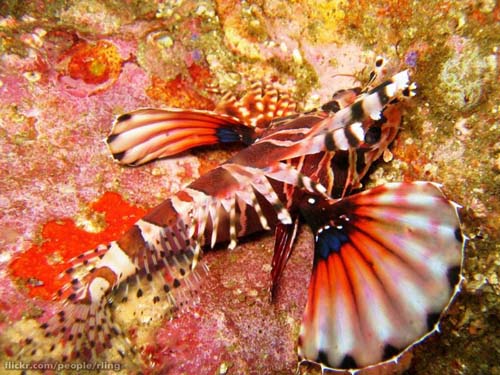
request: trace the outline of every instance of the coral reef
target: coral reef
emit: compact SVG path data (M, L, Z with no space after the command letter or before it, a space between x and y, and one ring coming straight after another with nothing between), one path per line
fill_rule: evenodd
M270 80L290 89L305 110L325 101L336 90L363 84L375 55L384 55L402 68L410 68L420 90L406 110L402 129L393 146L393 162L378 164L367 185L396 180L432 180L443 184L446 194L461 205L464 231L470 238L466 251L463 290L442 323L441 332L415 347L398 372L405 368L408 374L500 374L499 358L500 234L500 97L498 63L500 43L500 6L493 1L340 1L170 1L150 0L116 1L8 0L0 3L0 342L2 362L14 359L20 337L33 329L42 309L51 309L47 299L58 286L56 276L64 267L64 261L86 248L115 237L138 216L227 157L236 149L202 149L137 168L123 168L113 163L103 141L115 115L143 106L172 106L188 108L213 108L219 97L215 90L244 90L252 79ZM253 374L293 373L296 368L296 344L312 259L310 233L303 229L274 303L269 302L269 276L274 238L265 234L253 237L230 252L222 248L205 255L211 269L203 283L198 302L168 320L150 306L118 305L114 315L125 327L142 355L144 373ZM129 313L135 307L144 312L139 316ZM319 373L319 369L307 368L306 373Z

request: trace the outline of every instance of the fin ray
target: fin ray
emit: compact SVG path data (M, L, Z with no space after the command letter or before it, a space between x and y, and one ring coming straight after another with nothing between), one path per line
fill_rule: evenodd
M459 287L460 278L454 278L457 284L449 283L449 272L461 267L463 254L463 238L455 234L461 230L456 205L446 199L440 189L434 183L417 182L387 184L340 200L328 202L317 196L303 204L301 210L314 232L316 241L314 265L299 343L299 355L303 360L317 362L331 368L362 368L395 358L414 343L420 341L435 330L437 319L447 307ZM430 316L433 324L428 328Z
M159 109L144 108L134 111L118 117L115 121L111 132L106 141L111 154L119 163L129 165L139 165L155 159L174 155L199 146L221 143L244 141L252 137L253 130L234 117L214 112L197 110Z
M271 281L271 299L273 299L276 295L279 282L286 265L291 254L297 233L298 225L299 222L298 217L293 218L293 222L289 224L278 223L275 230L275 244L272 262Z

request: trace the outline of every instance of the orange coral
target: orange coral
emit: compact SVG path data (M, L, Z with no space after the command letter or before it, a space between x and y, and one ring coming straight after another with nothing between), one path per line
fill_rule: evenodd
M99 41L95 44L82 41L75 45L63 55L63 60L68 59L67 64L66 71L69 76L74 79L80 79L89 84L101 84L109 81L112 83L117 79L121 71L123 61L116 46L110 42L104 41Z
M51 299L55 292L61 288L65 282L65 278L58 278L61 273L68 268L68 261L87 250L91 249L102 243L107 243L117 238L147 212L145 209L128 204L119 194L107 192L96 202L91 205L91 209L105 214L106 229L98 233L91 233L77 227L72 219L53 220L43 225L42 234L43 242L41 246L36 245L19 255L10 263L9 267L13 276L25 280L31 297L38 296L45 299ZM31 284L32 279L37 281Z

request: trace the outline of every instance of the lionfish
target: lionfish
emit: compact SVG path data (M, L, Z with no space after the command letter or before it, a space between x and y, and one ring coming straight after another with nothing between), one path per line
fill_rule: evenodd
M401 71L379 85L338 91L329 102L312 111L300 114L290 96L271 85L257 83L242 97L226 94L214 111L170 109L140 109L117 117L106 141L115 160L124 165L136 166L156 159L174 155L197 146L239 142L246 146L224 163L199 178L149 212L117 240L88 251L75 258L65 273L71 280L57 294L64 302L60 311L42 325L46 336L58 341L50 349L62 344L63 360L81 360L114 347L123 358L129 342L120 327L114 323L108 303L119 290L126 294L130 283L160 279L168 302L173 306L190 296L177 291L196 289L207 269L202 258L202 250L224 242L233 250L239 238L263 230L274 230L276 235L271 277L273 295L292 249L300 220L305 222L314 234L314 259L306 304L298 340L298 361L320 364L321 369L347 369L352 371L396 359L405 351L437 329L439 319L459 289L464 245L456 204L446 198L437 184L430 182L390 183L360 192L361 181L374 161L382 155L396 136L401 120L399 103L415 94L415 84L410 82L408 71ZM36 339L25 339L24 350L37 353ZM370 82L374 82L384 63L378 60Z

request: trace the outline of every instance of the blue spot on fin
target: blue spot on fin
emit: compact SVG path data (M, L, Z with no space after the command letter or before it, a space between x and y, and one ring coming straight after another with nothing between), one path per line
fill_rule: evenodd
M348 237L343 230L335 227L331 227L323 230L317 234L316 244L315 245L316 255L323 259L327 259L331 253L340 252L342 245L348 241Z
M223 143L228 143L237 142L241 141L241 137L239 133L235 129L225 128L218 128L216 131L216 135L220 142Z

